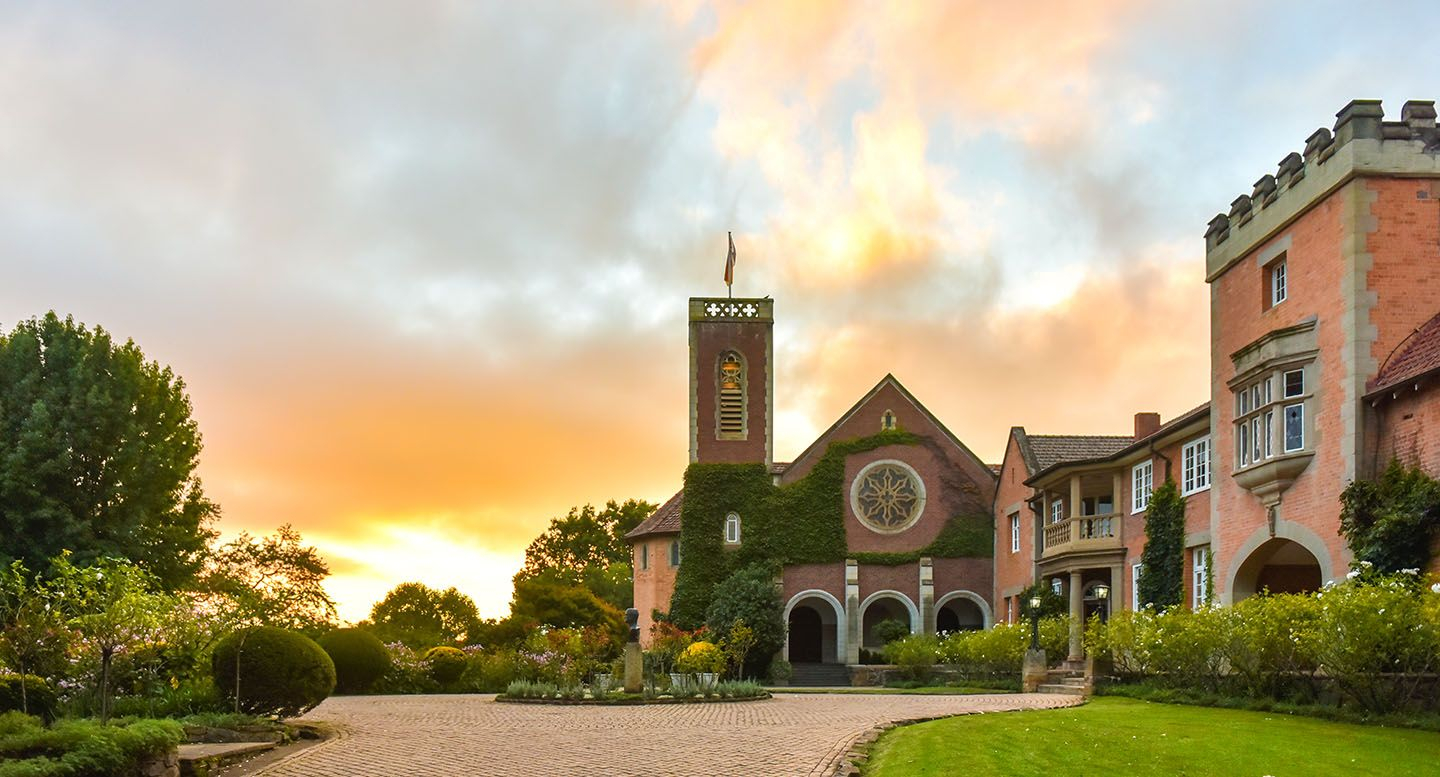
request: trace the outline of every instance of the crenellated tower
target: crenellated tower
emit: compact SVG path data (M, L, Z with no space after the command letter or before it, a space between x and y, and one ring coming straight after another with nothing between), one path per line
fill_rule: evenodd
M771 463L774 381L773 358L773 300L766 298L695 298L689 300L690 462Z

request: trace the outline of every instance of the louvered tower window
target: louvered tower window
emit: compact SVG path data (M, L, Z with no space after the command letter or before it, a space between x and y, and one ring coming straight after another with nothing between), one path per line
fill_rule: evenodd
M720 360L718 380L718 425L717 436L723 439L743 439L745 435L745 366L739 354L732 351L724 354Z

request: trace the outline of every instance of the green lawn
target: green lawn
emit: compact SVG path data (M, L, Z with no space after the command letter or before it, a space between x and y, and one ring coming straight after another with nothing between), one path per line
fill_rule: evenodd
M1274 775L1440 775L1440 733L1340 723L1267 713L1161 704L1102 696L1079 708L964 716L898 728L881 737L872 753L866 777L926 775L1075 775Z

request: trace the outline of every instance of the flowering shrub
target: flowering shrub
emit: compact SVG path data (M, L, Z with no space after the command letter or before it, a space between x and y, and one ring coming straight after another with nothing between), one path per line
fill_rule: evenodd
M647 673L664 675L676 670L676 659L694 642L705 638L708 632L704 627L692 631L683 629L670 622L658 621L652 625L650 647L644 656Z
M911 680L925 680L935 665L942 665L962 679L978 679L1018 673L1031 640L1030 624L999 624L990 629L958 632L938 636L912 635L888 644L885 649L885 660L901 667ZM1040 645L1052 659L1062 657L1068 652L1068 618L1055 616L1040 619Z
M723 673L727 662L724 652L712 642L702 640L693 643L687 647L675 662L675 667L678 671L688 673Z

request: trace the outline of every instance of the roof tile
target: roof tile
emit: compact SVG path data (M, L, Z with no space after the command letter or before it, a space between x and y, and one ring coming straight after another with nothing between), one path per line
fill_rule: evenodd
M1394 386L1440 368L1440 313L1416 330L1405 347L1389 359L1374 379L1369 382L1368 389L1374 391Z
M648 517L626 535L626 539L635 539L643 536L655 534L679 534L681 524L681 510L683 503L683 488L658 508Z

